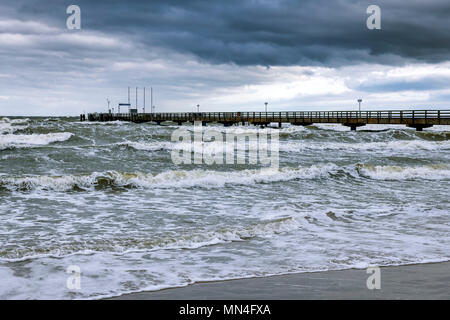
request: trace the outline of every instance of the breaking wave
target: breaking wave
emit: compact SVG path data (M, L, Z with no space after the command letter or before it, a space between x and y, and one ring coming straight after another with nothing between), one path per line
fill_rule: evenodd
M378 180L412 180L416 179L431 180L446 180L450 179L450 165L446 164L437 164L435 165L431 165L411 167L391 166L357 165L357 170L362 176Z
M28 123L29 119L16 119L2 118L0 121L0 135L11 134L15 132L16 131L25 129L28 127Z
M57 142L61 142L69 140L73 135L73 133L65 132L61 132L59 133L35 134L28 134L30 135L22 134L12 134L0 135L0 150L8 149L13 148L23 148L47 145L51 143Z
M425 140L401 140L370 142L344 142L322 141L311 141L307 139L298 139L300 140L279 141L279 150L282 152L301 152L307 150L317 151L336 150L365 151L411 151L418 150L431 151L450 150L450 140L437 141ZM234 148L230 149L226 149L227 141L202 141L193 143L158 141L126 141L117 144L124 145L136 150L143 151L170 151L175 149L180 150L197 150L209 153L226 152L232 150L263 150L271 147L264 143L258 144L257 139L240 143L234 144L234 142L230 143Z
M295 152L307 150L340 150L363 151L377 151L381 150L398 151L403 151L424 150L429 151L450 150L450 141L437 141L415 140L407 140L405 141L372 142L358 143L349 143L327 142L286 142L280 143L280 151L289 152Z
M348 177L357 179L362 178L380 180L412 180L416 179L431 180L445 180L450 179L450 166L446 164L441 164L411 167L391 166L376 166L365 164L359 164L341 167L331 163L320 165L294 168L288 167L277 169L269 168L235 171L213 171L205 170L177 171L171 170L156 174L148 173L123 173L115 171L97 172L87 175L39 176L24 176L16 177L4 175L0 177L0 189L15 191L51 190L56 191L77 191L110 188L151 188L160 189L201 187L199 188L216 188L228 185L251 185L261 183L265 184L302 179L318 179Z
M29 122L30 120L29 118L21 119L22 118L16 119L10 119L6 117L5 117L0 120L0 123L4 123L19 124L25 124Z
M20 177L0 176L0 188L6 189L11 191L18 190L22 191L41 190L67 191L74 190L100 189L110 187L137 188L179 188L200 187L207 188L222 187L228 184L239 184L243 185L259 183L268 183L282 181L287 181L300 178L307 179L311 179L325 177L334 171L337 171L338 167L333 164L307 167L303 168L290 168L274 169L270 168L236 171L231 172L223 171L196 170L188 171L177 171L171 170L156 174L146 173L122 173L115 171L98 172L87 175L39 176L26 176Z

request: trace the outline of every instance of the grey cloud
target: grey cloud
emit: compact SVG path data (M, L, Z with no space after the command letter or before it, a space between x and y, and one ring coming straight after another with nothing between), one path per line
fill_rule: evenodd
M366 73L359 64L370 65L376 64L397 65L413 62L437 63L449 60L450 41L450 4L447 0L411 1L389 0L382 1L268 0L229 0L217 1L207 0L97 1L77 0L1 0L0 8L0 114L6 114L12 106L27 113L73 113L73 107L95 111L104 104L107 96L116 102L124 98L126 86L155 86L156 103L176 111L206 100L212 101L221 94L225 96L234 89L285 81L273 66L314 66L337 67L337 74L347 77L346 66L351 64L361 74ZM343 96L324 96L320 99L283 102L282 108L315 107L334 103L342 106L341 100L354 101L355 90L371 93L396 91L404 89L421 91L445 86L442 81L423 83L418 80L407 84L382 82L355 87ZM369 31L365 26L367 5L375 3L382 7L382 31ZM82 9L82 31L70 31L66 29L66 7L75 2ZM296 75L315 76L311 70L296 71ZM237 99L238 103L249 108L254 103ZM116 67L121 64L133 64L130 68Z
M355 89L364 92L387 92L412 91L425 91L445 89L449 87L450 78L446 77L423 77L416 80L403 79L395 81L390 80L382 82L367 82L354 88Z
M434 63L448 60L450 52L450 2L441 0L420 1L416 0L408 1L392 0L374 1L382 8L382 30L368 30L365 25L367 7L375 2L370 0L352 1L305 0L251 1L232 0L222 1L200 0L187 1L175 0L129 1L93 1L81 0L76 2L82 9L82 26L87 30L98 31L123 36L150 50L155 46L166 48L184 54L191 54L210 63L234 63L240 65L326 65L335 66L367 62L372 63L395 64L413 60ZM56 24L65 25L65 9L69 1L49 1L23 2L11 1L11 5L15 6L24 18L52 20Z

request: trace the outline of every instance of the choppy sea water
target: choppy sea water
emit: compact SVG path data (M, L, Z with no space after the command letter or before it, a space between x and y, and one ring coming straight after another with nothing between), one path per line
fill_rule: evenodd
M171 159L171 134L178 126L161 126L120 122L102 123L79 122L73 118L0 118L0 299L64 298L101 298L132 292L182 286L196 282L290 273L367 267L371 265L395 265L450 260L450 132L448 127L437 126L422 132L400 126L367 126L354 133L339 125L289 126L280 129L280 164L278 170L257 165L175 165ZM67 268L73 265L81 268L81 290L67 289ZM249 126L229 127L215 126L222 132L257 132L257 128Z

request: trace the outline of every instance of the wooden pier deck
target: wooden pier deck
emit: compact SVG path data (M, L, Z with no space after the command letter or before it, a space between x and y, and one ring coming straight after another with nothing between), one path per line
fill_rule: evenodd
M387 111L302 111L278 112L207 112L175 113L96 113L88 114L87 121L127 121L139 123L144 122L154 122L158 124L168 121L176 123L180 125L186 122L192 123L196 121L201 121L203 125L210 123L220 123L228 126L241 123L243 124L247 123L260 126L266 126L271 123L278 123L279 127L284 123L289 123L293 125L310 125L316 123L336 123L350 127L353 131L358 127L370 124L387 124L404 125L415 128L418 132L435 125L450 125L450 110L389 110ZM80 121L85 120L85 116L81 114Z

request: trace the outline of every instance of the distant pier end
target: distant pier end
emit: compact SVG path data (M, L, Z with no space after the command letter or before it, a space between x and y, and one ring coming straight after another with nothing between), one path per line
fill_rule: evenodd
M370 124L380 124L403 125L414 128L418 131L437 125L450 125L450 110L400 110L398 111L306 111L284 112L212 112L168 113L138 113L134 112L126 113L92 113L87 116L89 121L128 121L137 123L146 122L153 122L160 124L167 121L174 122L180 125L186 122L192 123L196 121L201 121L203 125L210 123L220 123L226 126L243 123L247 123L260 126L266 126L271 123L278 123L279 128L284 123L289 123L293 125L310 125L316 123L336 123L350 127L353 131L358 127ZM80 119L85 120L85 118L80 116Z

